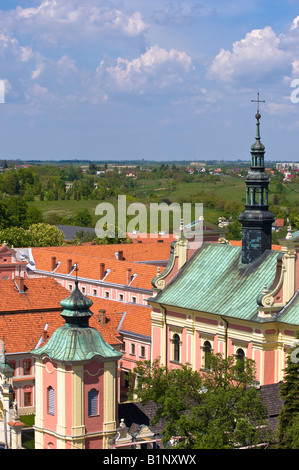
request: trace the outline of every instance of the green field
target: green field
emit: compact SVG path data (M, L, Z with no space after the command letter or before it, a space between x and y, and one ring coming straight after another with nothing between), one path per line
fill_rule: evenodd
M181 203L186 202L198 203L202 202L201 197L203 192L207 195L217 199L240 204L240 212L242 211L242 207L245 203L245 179L233 176L222 176L221 178L180 183L176 184L173 179L169 180L165 178L137 180L137 186L127 196L127 206L132 202L139 202L143 203L148 207L151 202L160 203L165 199L171 202ZM68 224L70 220L79 210L87 209L92 216L92 221L89 225L93 228L99 217L95 215L96 206L102 202L101 200L84 199L76 200L72 199L68 200L41 201L37 198L33 201L29 201L28 204L36 206L42 213L45 220L54 215L63 220L59 223ZM279 196L282 202L279 204L284 209L286 205L295 207L298 203L299 186L299 182L293 182L290 184L283 184ZM208 207L204 204L204 219L213 223L217 223L220 216L229 217L231 214L218 207ZM272 202L275 192L275 182L270 182L270 203ZM105 201L113 204L115 208L117 218L117 198L115 197Z

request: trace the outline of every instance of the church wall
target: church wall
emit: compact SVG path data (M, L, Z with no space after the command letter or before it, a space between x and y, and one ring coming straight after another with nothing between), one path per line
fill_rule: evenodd
M275 383L275 350L269 350L264 352L264 372L263 385L266 385L270 384Z
M57 449L57 441L56 437L50 434L46 433L44 433L44 449Z
M84 367L84 404L85 402L84 411L84 419L86 431L88 433L96 432L103 429L103 404L105 399L103 382L104 380L104 364L97 361L93 361ZM94 388L98 393L98 413L93 416L89 416L88 411L88 393Z
M43 410L44 424L44 428L55 432L56 430L57 416L58 410L57 406L57 402L59 398L57 395L58 390L57 389L57 365L53 363L48 359L44 360L43 375ZM49 414L48 409L48 388L51 387L54 389L54 414Z
M68 401L68 406L65 407L65 419L66 431L66 435L71 435L72 433L72 401L73 397L72 392L72 367L70 366L66 366L65 383L65 396L67 397Z

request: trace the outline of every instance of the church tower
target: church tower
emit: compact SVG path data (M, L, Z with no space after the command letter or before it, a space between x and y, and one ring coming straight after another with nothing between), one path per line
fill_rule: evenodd
M256 136L255 141L251 147L251 165L250 170L246 179L246 198L245 211L240 215L239 220L242 225L242 264L249 264L259 257L265 250L271 250L272 224L275 219L273 214L269 211L268 194L269 179L265 172L264 160L265 148L261 142L260 133L260 120L261 116L259 112L259 108L257 108L257 112L255 116L256 120ZM260 102L258 93L258 98L257 103Z
M74 289L70 296L60 302L63 309L61 314L66 324L55 331L47 343L31 352L35 360L36 394L35 443L35 449L101 449L108 448L108 439L116 433L117 421L118 360L122 357L121 353L105 342L99 331L89 326L89 319L92 315L90 308L93 302L81 293L76 280Z

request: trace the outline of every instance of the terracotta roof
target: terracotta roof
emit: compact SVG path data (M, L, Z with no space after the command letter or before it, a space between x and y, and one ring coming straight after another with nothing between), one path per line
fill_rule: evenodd
M59 264L55 270L56 274L69 274L68 261L71 258L73 267L77 262L78 270L78 278L84 278L94 280L100 280L100 263L104 263L106 274L104 280L105 282L123 285L128 285L127 270L131 268L131 276L133 277L129 285L137 288L152 289L151 281L157 274L157 266L124 261L120 261L115 258L101 258L86 254L81 254L80 249L72 253L67 253L53 249L44 250L36 248L32 250L35 263L35 268L38 270L52 272L51 261L52 257L56 257L56 263ZM77 272L73 271L71 276L75 276Z
M116 254L121 250L123 253L124 260L130 262L143 262L165 260L169 259L171 241L163 241L163 243L141 243L123 244L101 245L64 246L59 247L55 247L55 252L60 253L77 254L86 255L97 258L113 259L117 259ZM33 252L50 249L45 247L46 248L38 248L32 249Z
M146 336L151 336L151 319L150 321L151 309L149 306L144 306L132 304L128 304L108 299L102 299L90 296L90 297L94 302L90 310L95 313L90 320L90 325L95 327L96 321L98 324L98 312L102 309L106 310L106 315L108 320L105 326L109 326L112 328L114 336L119 336L116 332L116 330L119 325L122 318L124 318L120 326L122 331L126 331L139 334ZM102 332L100 325L98 330Z
M62 308L59 302L69 296L70 292L52 278L35 278L24 281L26 289L24 294L20 294L12 280L0 280L0 339L4 340L6 353L17 353L30 351L37 347L46 325L47 339L49 339L55 330L64 325L65 321L61 316ZM150 336L150 307L135 305L89 296L93 302L91 309L94 315L89 320L90 326L98 330L109 345L118 346L121 342L118 326L124 316L124 329L145 335ZM106 320L103 324L99 318L99 311L102 309L106 310Z
M15 280L10 279L6 280L0 280L0 317L2 312L26 311L39 310L54 310L60 308L60 302L68 291L63 286L53 279L49 278L41 278L27 279L24 280L24 293L20 293L17 287Z

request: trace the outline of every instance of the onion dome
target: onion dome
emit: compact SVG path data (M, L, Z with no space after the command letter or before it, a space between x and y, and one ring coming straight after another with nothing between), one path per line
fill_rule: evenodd
M89 326L89 319L93 314L90 309L93 303L92 300L83 295L79 289L77 279L75 282L75 288L69 296L61 301L61 305L63 308L61 315L65 320L65 325L57 329L45 345L31 351L32 355L38 357L48 357L55 362L71 363L88 361L98 356L102 360L117 360L123 357L121 353L105 342L100 332L96 329Z

